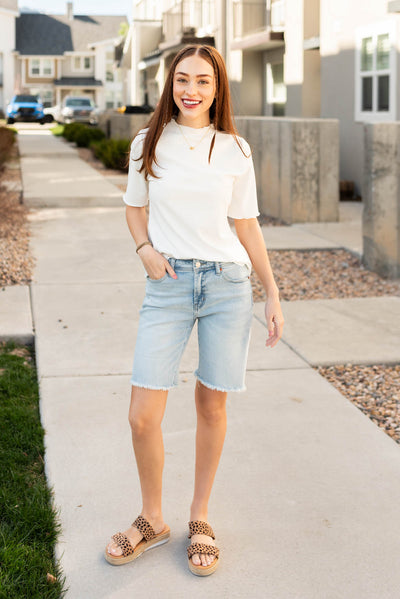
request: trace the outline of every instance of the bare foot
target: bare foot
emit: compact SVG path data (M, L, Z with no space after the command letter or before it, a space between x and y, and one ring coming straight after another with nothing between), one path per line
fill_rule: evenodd
M143 535L139 532L137 528L131 525L124 533L128 538L133 548L143 539ZM156 520L146 518L153 528L156 534L158 534L163 531L165 527L165 524L162 517ZM122 550L113 540L107 546L107 552L111 555L115 557L122 556L123 554Z
M191 559L193 564L197 566L208 566L214 561L215 557L214 555L204 554L194 554ZM198 543L203 543L203 544L215 546L215 542L210 536L202 534L196 534L191 537L191 544Z

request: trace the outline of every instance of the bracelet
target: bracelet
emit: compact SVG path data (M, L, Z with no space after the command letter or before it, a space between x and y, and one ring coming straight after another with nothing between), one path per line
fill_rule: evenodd
M138 253L138 252L143 246L148 244L152 246L153 248L153 245L151 241L150 240L146 240L148 241L145 241L140 244L136 247L136 253Z

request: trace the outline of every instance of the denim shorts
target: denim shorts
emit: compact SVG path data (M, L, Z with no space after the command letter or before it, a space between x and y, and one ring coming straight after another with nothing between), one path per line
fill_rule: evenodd
M174 280L167 272L161 279L146 279L146 294L141 308L135 350L131 385L152 389L167 390L177 386L180 361L196 320L198 329L199 363L195 375L199 381L209 388L222 391L245 391L245 375L250 336L253 302L249 266L235 263L205 261L193 259L188 260L168 258L178 277Z

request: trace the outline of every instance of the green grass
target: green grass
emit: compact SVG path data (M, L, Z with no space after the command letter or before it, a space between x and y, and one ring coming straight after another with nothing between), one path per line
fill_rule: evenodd
M11 342L0 346L0 599L58 599L63 596L64 581L61 571L54 558L54 548L59 529L57 516L52 506L51 493L47 486L44 470L44 433L40 423L38 387L33 354L30 348L17 346ZM48 573L57 578L54 583L47 580Z
M58 136L62 136L64 131L64 125L60 124L58 124L56 125L50 129L53 135Z

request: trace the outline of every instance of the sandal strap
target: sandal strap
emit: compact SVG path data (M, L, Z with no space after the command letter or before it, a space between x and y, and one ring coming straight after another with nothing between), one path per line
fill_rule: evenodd
M196 534L204 534L211 537L213 539L215 539L215 535L211 527L207 522L201 521L191 521L188 523L189 529L189 533L188 538L190 538Z
M133 523L132 526L135 526L143 536L146 541L148 541L154 538L155 538L156 534L152 526L151 525L143 516L139 515Z
M124 533L118 532L112 536L113 541L121 548L124 557L128 556L134 553L134 549L128 538Z
M201 543L193 543L187 547L188 558L190 559L194 554L202 554L213 555L219 558L219 549L214 546Z

